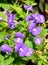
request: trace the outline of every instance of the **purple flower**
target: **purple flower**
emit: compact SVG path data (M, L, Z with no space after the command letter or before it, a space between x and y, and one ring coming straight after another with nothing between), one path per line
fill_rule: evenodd
M34 52L34 50L30 48L28 48L28 50L26 54L26 56L31 56Z
M41 14L37 14L37 17L35 17L36 21L36 23L44 23L45 21L45 17Z
M29 5L29 6L25 4L24 5L24 9L26 10L33 11L33 9L32 5Z
M17 14L7 13L8 19L9 20L14 20L16 15Z
M33 20L32 15L33 14L31 14L27 16L26 19L27 23L29 21L32 21Z
M41 14L33 14L31 15L33 19L34 21L35 19L35 23L44 23L45 21L45 17Z
M23 43L23 40L21 38L17 38L13 40L15 41L13 42L19 43Z
M36 28L36 23L31 22L29 25L29 32L32 32L32 30L35 26Z
M26 56L26 54L28 50L28 49L24 44L19 50L19 56L22 56L20 57L25 56Z
M36 36L36 35L40 34L41 30L41 28L40 27L36 27L32 29L32 34Z
M29 48L23 43L17 43L15 46L15 52L18 52L20 54L18 55L22 57L23 56L31 56L29 55L33 54L33 49Z
M18 32L14 35L18 38L24 38L25 36L20 32Z
M27 23L29 21L33 21L31 20L36 21L35 17L37 17L37 14L31 14L27 16L26 19Z
M15 25L14 20L16 15L11 13L7 13L8 19L8 24L10 28L10 29L14 29L15 27Z
M2 52L6 52L7 54L11 52L12 50L12 49L9 45L5 44L1 46L1 50Z
M25 56L31 56L33 54L34 50L25 46L24 44L19 50L19 56L22 56L20 57Z
M44 23L45 21L45 17L41 14L30 14L30 15L26 17L26 21L29 21L34 20L36 24L37 23Z
M10 22L9 20L8 24L10 28L10 29L14 29L15 27L13 20Z
M18 52L20 48L25 44L21 42L19 44L18 42L15 46L15 52Z
M36 37L34 40L35 44L40 45L42 43L42 39L40 37Z

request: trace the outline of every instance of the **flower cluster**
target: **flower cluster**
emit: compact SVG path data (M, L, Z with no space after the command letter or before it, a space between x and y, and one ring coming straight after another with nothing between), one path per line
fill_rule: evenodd
M23 56L31 56L29 55L33 54L34 50L32 48L28 48L24 43L20 43L20 42L16 44L15 48L15 52L18 52L20 54L18 55L22 57Z
M16 39L13 41L17 43L15 46L15 52L18 52L20 54L18 55L22 57L23 56L31 56L29 55L33 54L34 50L30 48L29 48L24 44L23 39L25 37L21 32L17 32L16 35L15 33Z
M29 55L33 54L34 50L32 48L28 48L23 42L23 38L25 37L21 32L17 32L16 35L15 33L16 39L13 41L17 43L15 46L15 52L18 52L20 54L18 55L22 57L23 56L31 56ZM5 44L1 46L0 49L2 52L6 52L8 54L13 51L12 50L12 49L9 45Z
M45 17L41 14L30 14L30 15L26 17L26 21L29 22L30 21L29 25L28 29L29 27L29 32L33 33L31 34L35 36L34 42L36 42L34 43L39 45L42 41L43 40L39 37L36 37L40 34L41 30L41 28L36 25L39 23L44 23L45 21Z
M41 31L41 27L37 26L38 22L40 25L40 23L44 23L45 21L45 17L41 14L31 14L26 17L26 21L29 22L29 26L28 27L30 34L31 32L34 37L34 40L35 44L40 45L40 44L42 41L42 39L39 35ZM15 35L16 39L15 37L14 41L16 44L14 48L15 52L18 52L20 54L18 55L22 57L23 56L29 56L33 54L34 53L34 49L32 48L28 48L25 44L23 40L25 38L25 34L24 36L21 32L16 32ZM15 27L15 16L17 15L10 13L6 12L8 19L8 24L10 28L10 29L14 29ZM12 48L8 45L7 44L3 44L0 48L1 51L7 53L8 55L11 51L12 53ZM29 11L33 11L33 9L32 5L29 6L24 4L24 6L25 10ZM9 33L4 39L8 40L9 39L11 35ZM4 20L1 18L0 16L0 20ZM16 24L18 24L17 21Z
M30 15L26 17L26 21L30 21L29 26L29 32L31 32L33 36L34 35L36 37L34 41L36 45L37 43L39 45L42 41L43 40L39 37L36 36L39 35L41 31L41 28L37 26L37 23L44 23L45 21L45 19L43 15L41 14L30 14Z
M18 55L22 57L23 56L29 56L33 54L34 52L35 51L31 48L29 48L24 44L23 39L24 38L26 37L20 32L16 32L18 33L15 33L15 37L16 37L14 40L14 41L16 44L14 48L16 53L17 52L20 54ZM8 45L7 44L3 44L0 48L1 51L6 53L9 54L10 54L11 51L12 53L12 48ZM9 34L8 34L5 39L7 39L11 36Z

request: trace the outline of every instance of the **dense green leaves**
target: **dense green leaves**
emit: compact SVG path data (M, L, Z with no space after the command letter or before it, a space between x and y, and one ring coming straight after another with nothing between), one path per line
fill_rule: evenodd
M4 65L4 58L0 53L0 65Z
M4 61L4 64L6 65L10 65L14 60L14 58L10 57L8 58Z
M42 65L42 61L38 61L38 64L36 65Z
M20 17L25 18L26 14L25 14L20 6L16 6L15 4L10 6L12 7L11 8L16 11L19 15Z
M0 55L0 65L10 65L14 60L14 58L9 56L9 57L5 59L4 56Z
M41 59L43 62L47 63L47 61L45 57L43 56L38 56L40 60Z
M10 5L12 4L4 3L0 3L0 7L5 8L10 8Z
M34 2L36 1L34 0L30 0L26 1L28 0L24 1L22 0L25 4L30 5L31 3L33 7L34 6L38 4Z

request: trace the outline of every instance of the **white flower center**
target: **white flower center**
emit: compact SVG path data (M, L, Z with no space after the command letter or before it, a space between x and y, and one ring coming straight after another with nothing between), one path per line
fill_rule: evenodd
M33 31L37 31L34 27Z
M40 43L40 41L41 40L37 39L37 42Z
M20 50L21 51L23 52L24 51L21 47Z
M18 42L22 39L18 38L17 41Z

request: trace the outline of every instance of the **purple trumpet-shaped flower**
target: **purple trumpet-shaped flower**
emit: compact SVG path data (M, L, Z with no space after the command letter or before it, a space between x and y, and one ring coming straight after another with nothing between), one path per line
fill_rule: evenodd
M29 25L29 32L32 32L32 30L35 26L36 28L36 23L31 22Z
M25 56L26 56L26 54L28 50L28 49L24 44L19 50L19 56L22 56L20 57Z
M36 27L32 29L32 34L36 36L36 35L40 34L41 30L41 28L40 27Z
M15 29L15 26L13 21L9 22L8 23L8 24L10 28L11 29Z
M15 25L14 20L16 15L11 13L7 13L8 19L8 24L10 28L10 29L14 29L15 27Z
M7 13L8 19L9 20L14 20L16 15L16 14L11 13Z
M27 16L26 19L27 23L29 21L32 21L33 20L32 15L33 14L31 14Z
M34 17L35 23L44 23L45 21L45 17L41 14L32 14L33 19ZM34 15L34 16L33 17L33 15Z
M40 45L42 42L42 38L38 37L37 36L34 40L35 44Z
M18 42L15 46L15 52L18 52L20 48L25 44L21 42L19 44Z
M14 35L18 38L24 38L25 36L20 32L18 32Z
M45 17L41 14L30 14L30 15L26 17L26 21L29 21L34 20L36 24L37 23L44 23L45 21Z
M2 52L6 52L7 54L11 52L12 50L12 49L9 45L5 44L1 46L1 50Z
M13 42L19 43L23 43L23 40L21 38L17 38L13 40L15 41Z
M34 52L34 50L30 48L28 48L28 50L26 54L26 56L31 56Z
M32 17L34 21L35 19L35 23L44 23L45 21L45 17L41 14L32 14Z
M32 5L29 5L29 6L25 4L24 5L24 9L26 10L33 11L33 9Z
M27 16L26 19L27 23L29 21L33 21L31 20L36 21L36 19L35 19L37 16L37 14L31 14Z

